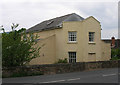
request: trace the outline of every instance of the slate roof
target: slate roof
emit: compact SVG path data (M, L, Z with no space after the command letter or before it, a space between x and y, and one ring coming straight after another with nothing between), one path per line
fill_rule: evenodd
M62 22L65 21L80 21L84 20L84 18L74 13L66 15L59 17L58 17L48 20L42 22L28 29L27 32L35 32L40 31L53 29L57 28L61 28L62 26Z

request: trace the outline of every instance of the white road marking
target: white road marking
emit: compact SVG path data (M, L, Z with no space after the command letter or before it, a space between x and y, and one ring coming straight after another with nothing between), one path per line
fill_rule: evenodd
M75 78L73 79L67 79L67 81L79 80L81 78Z
M65 81L66 80L57 80L55 81L54 81L42 82L43 83L53 83Z
M81 78L75 78L73 79L60 80L52 81L44 82L40 82L43 83L54 83L59 82L68 81L79 80Z
M108 76L113 76L118 74L115 73L113 74L106 74L102 75L103 77Z

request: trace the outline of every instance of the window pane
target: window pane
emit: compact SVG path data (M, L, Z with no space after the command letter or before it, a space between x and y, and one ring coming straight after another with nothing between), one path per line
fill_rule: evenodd
M89 32L89 41L92 42L94 41L94 36L95 32Z
M69 52L69 63L73 63L76 62L76 52Z
M76 41L76 32L68 32L69 41Z

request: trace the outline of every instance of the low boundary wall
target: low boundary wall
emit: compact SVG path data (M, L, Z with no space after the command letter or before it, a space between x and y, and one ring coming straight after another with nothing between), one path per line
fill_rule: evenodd
M119 64L120 60L118 61L119 60L113 60L115 61L111 60L113 61L104 61L88 62L84 62L70 63L66 63L54 64L38 65L24 66L18 67L4 68L2 69L2 73L3 77L12 77L14 73L15 74L19 74L23 73L27 75L34 75L34 74L38 75L43 74L43 75L50 74L55 74L64 73L73 72L86 71L99 69L108 68L117 68L118 66L118 62Z

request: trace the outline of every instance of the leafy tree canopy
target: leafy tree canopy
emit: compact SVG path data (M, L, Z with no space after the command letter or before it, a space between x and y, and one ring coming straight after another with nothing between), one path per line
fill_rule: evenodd
M20 66L24 65L29 62L34 58L39 57L39 51L41 47L36 47L33 45L37 44L36 40L38 36L36 35L31 34L33 33L26 34L26 29L24 28L22 28L19 30L18 31L14 29L18 27L18 24L13 24L11 27L12 31L8 33L4 31L6 30L2 27L3 32L2 35L2 63L3 67L11 67Z

